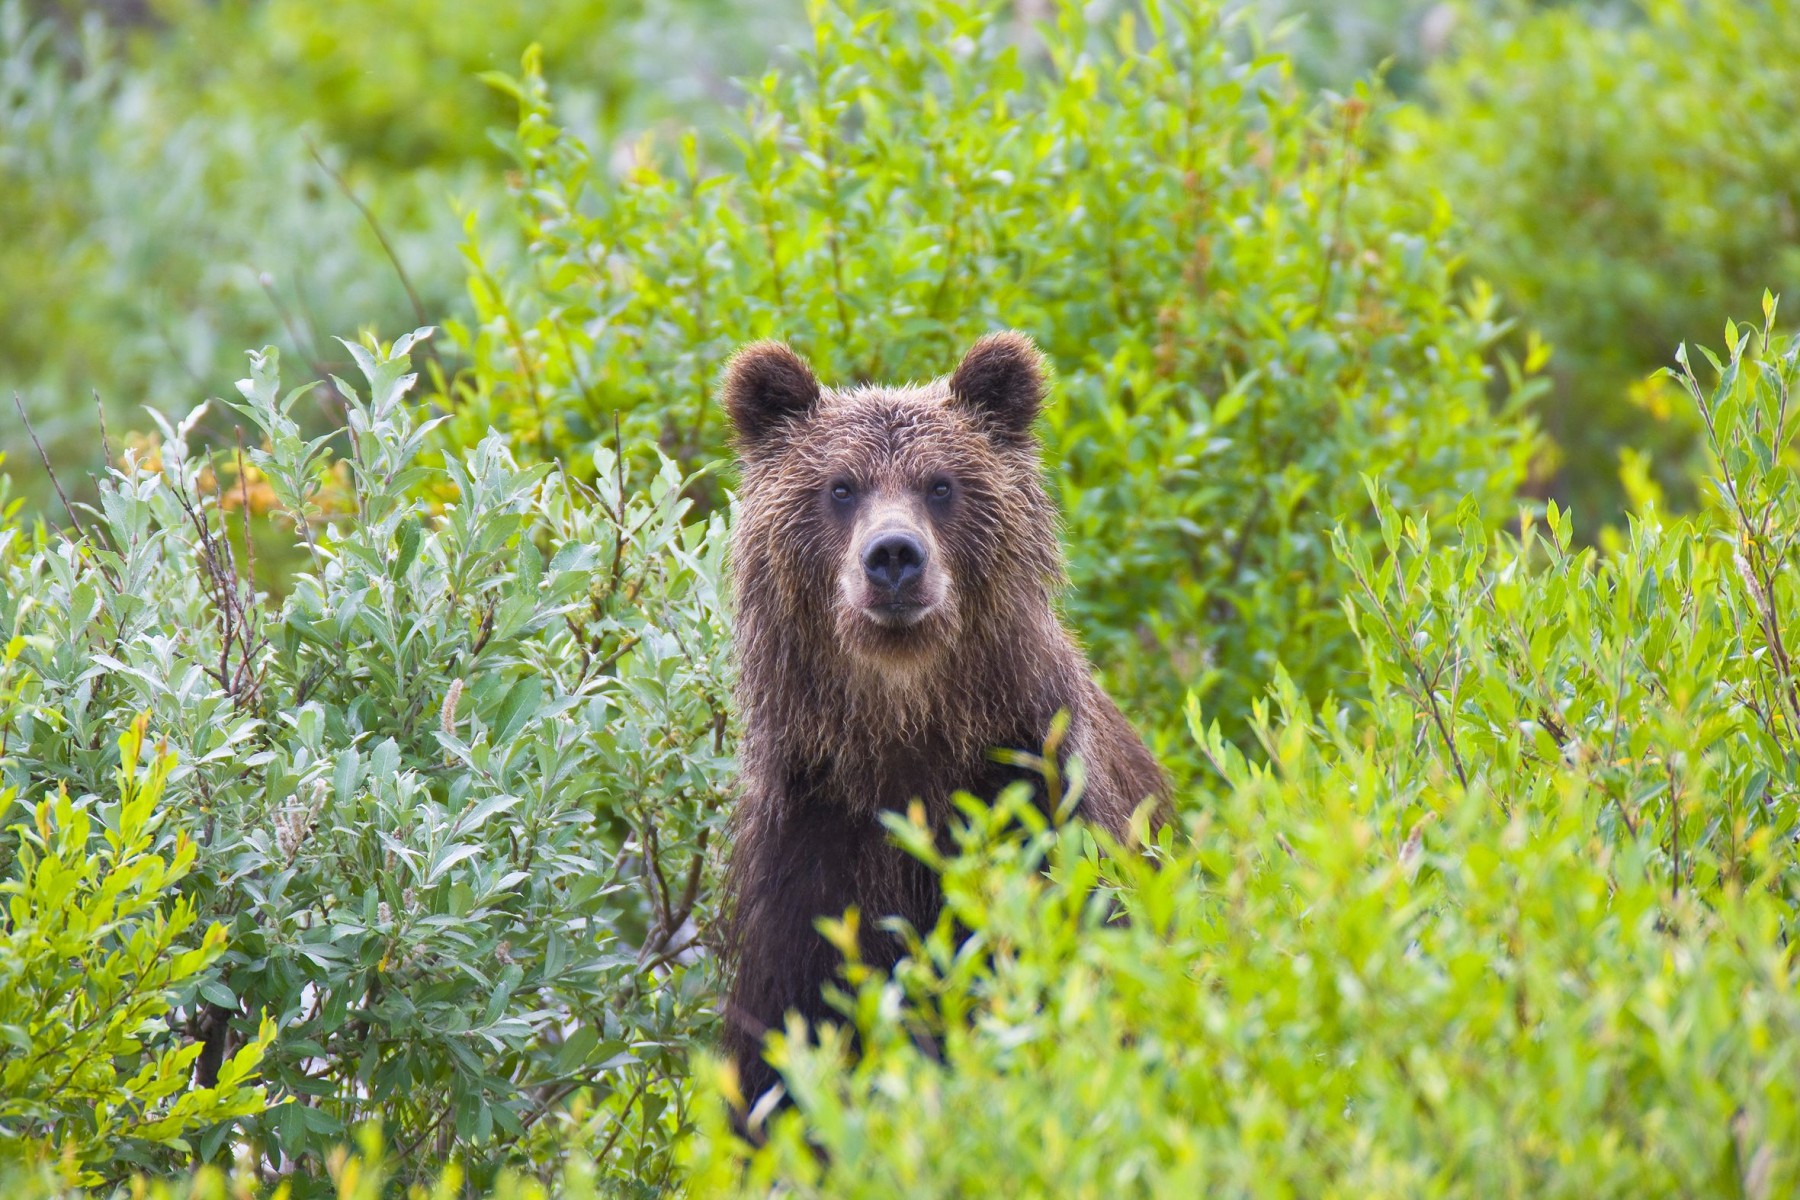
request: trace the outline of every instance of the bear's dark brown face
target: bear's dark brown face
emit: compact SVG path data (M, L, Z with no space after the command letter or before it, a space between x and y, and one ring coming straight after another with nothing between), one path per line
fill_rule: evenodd
M736 426L743 473L734 564L739 572L762 571L782 583L780 606L796 624L826 632L842 650L898 681L948 654L998 598L1023 586L1042 590L1056 568L1053 526L1029 428L1045 390L1039 355L1022 335L999 333L976 343L953 376L921 386L820 389L807 365L784 346L766 342L743 349L728 368L723 398Z

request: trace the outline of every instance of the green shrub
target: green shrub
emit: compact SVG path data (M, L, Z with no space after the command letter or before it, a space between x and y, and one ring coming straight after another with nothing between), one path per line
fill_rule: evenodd
M1683 372L1712 438L1723 510L1707 521L1638 521L1617 557L1574 548L1567 514L1551 508L1548 534L1488 535L1471 503L1443 538L1422 513L1403 514L1376 487L1381 536L1337 535L1371 684L1365 712L1312 706L1283 678L1254 722L1267 761L1251 762L1191 705L1190 723L1224 785L1149 857L1097 854L1086 831L1048 829L1024 796L967 805L960 854L941 861L929 834L897 818L891 827L919 856L941 862L949 909L890 980L851 966L845 1003L865 1052L850 1062L842 1036L775 1044L795 1108L773 1118L768 1145L751 1153L714 1119L696 1157L695 1194L1124 1196L1287 1195L1778 1196L1800 1188L1800 962L1797 957L1800 677L1793 661L1800 498L1792 484L1800 344L1743 329L1714 388Z
M282 392L273 351L254 356L237 410L263 449L207 456L187 445L199 413L162 425L161 445L108 477L76 540L8 534L0 564L0 627L29 629L20 706L2 728L5 780L23 791L60 786L76 797L94 791L119 761L102 733L144 710L178 757L167 783L171 822L199 846L187 889L200 919L224 924L229 948L203 979L192 1031L214 1052L243 1043L264 1011L280 1026L262 1071L280 1105L198 1146L204 1158L234 1145L316 1177L324 1153L352 1124L378 1116L406 1168L458 1158L479 1174L495 1161L553 1154L552 1124L585 1118L608 1143L601 1174L654 1179L668 1168L668 1144L689 1120L685 1054L712 1019L704 950L715 835L726 777L725 650L716 589L724 516L684 524L686 480L666 462L642 490L629 489L611 451L599 451L590 488L547 466L519 469L498 436L437 467L420 453L430 428L410 408L407 357L423 333L401 338L390 351L350 344L365 390L337 381L348 429L309 440L296 423L307 389ZM279 607L252 593L240 533L244 512L268 506L283 517L307 565Z
M1463 226L1459 236L1471 269L1494 282L1512 310L1556 344L1555 390L1543 409L1547 428L1567 454L1556 489L1591 529L1616 517L1627 496L1617 481L1622 452L1657 455L1652 481L1686 504L1697 428L1679 398L1644 380L1684 337L1753 315L1762 288L1800 285L1800 221L1793 181L1800 169L1800 27L1789 4L1711 0L1642 0L1632 21L1560 5L1462 24L1459 53L1430 73L1427 105L1398 122L1395 135L1400 175L1409 186L1440 190Z
M783 336L835 383L913 378L947 371L973 337L1000 325L1029 331L1062 376L1043 431L1068 520L1072 617L1145 723L1174 708L1186 686L1200 687L1237 728L1280 658L1310 691L1333 687L1354 646L1335 602L1343 580L1326 544L1331 520L1366 509L1354 472L1378 474L1410 502L1443 507L1472 494L1487 518L1502 518L1533 442L1516 409L1533 389L1518 370L1496 382L1483 354L1504 327L1487 295L1452 292L1445 217L1371 191L1364 141L1383 117L1365 97L1320 107L1295 87L1282 60L1236 61L1227 50L1228 19L1211 4L1150 4L1144 16L1090 21L1071 3L1037 31L1008 21L997 6L923 2L880 6L820 4L797 66L759 79L740 121L741 167L711 170L689 138L666 168L652 146L617 187L604 180L579 141L558 130L535 55L520 80L499 82L519 97L517 208L530 269L509 273L469 245L476 325L452 330L476 366L452 391L452 438L465 445L496 424L537 455L580 459L621 427L628 441L654 440L679 461L701 464L721 454L726 431L710 397L721 362L744 339Z
M201 1043L182 1043L171 1009L193 1003L196 988L225 950L225 927L207 926L197 947L183 949L198 920L194 903L175 889L193 869L199 847L183 832L175 835L165 855L157 849L167 812L162 798L174 757L152 748L144 764L146 722L139 720L119 742L118 802L96 808L75 803L65 791L36 805L28 822L11 828L18 843L0 890L0 1164L38 1163L71 1184L116 1181L135 1168L177 1164L170 1151L188 1152L197 1136L225 1120L264 1110L264 1089L249 1083L275 1032L269 1021L214 1072L210 1086L189 1086Z
M337 1147L327 1156L329 1183L320 1187L317 1194L337 1200L384 1200L403 1195L409 1200L453 1200L476 1195L464 1172L453 1164L427 1173L430 1182L409 1184L401 1191L401 1173L387 1153L380 1129L372 1123L358 1130L354 1149ZM230 1171L206 1166L187 1176L136 1177L130 1183L132 1200L255 1200L258 1196L281 1200L292 1193L292 1180L269 1188L252 1172L240 1166ZM477 1193L486 1200L589 1200L621 1194L598 1179L586 1160L578 1157L566 1172L549 1184L529 1175L513 1172L501 1173L491 1189L483 1188ZM11 1168L0 1162L0 1193L12 1200L84 1200L93 1193L61 1184L47 1172Z

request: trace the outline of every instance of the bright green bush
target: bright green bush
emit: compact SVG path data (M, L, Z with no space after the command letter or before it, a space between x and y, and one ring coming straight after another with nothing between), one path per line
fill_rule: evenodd
M200 1134L226 1120L264 1110L264 1089L250 1082L275 1030L268 1021L215 1071L210 1086L189 1086L201 1043L181 1040L171 1009L192 1004L196 986L225 950L225 929L216 922L205 928L196 947L184 948L197 924L195 904L176 889L194 867L198 846L184 833L175 834L166 856L157 849L168 814L162 798L174 757L145 746L146 722L140 721L119 741L118 801L96 808L76 804L66 791L40 802L12 832L17 844L0 893L0 1166L35 1163L69 1184L115 1182L133 1168L172 1166Z
M77 798L97 791L119 764L106 733L143 711L176 756L166 801L172 827L199 847L186 888L199 919L224 925L229 947L204 976L190 1032L216 1051L243 1044L265 1012L280 1030L262 1065L272 1096L293 1099L199 1145L204 1158L238 1145L316 1178L324 1154L354 1123L377 1117L408 1170L458 1158L480 1175L494 1162L554 1154L553 1124L584 1119L595 1130L602 1177L658 1178L690 1114L684 1059L712 1018L704 951L714 843L727 777L724 631L716 592L725 520L685 521L684 478L666 462L642 490L622 488L622 468L603 450L585 487L547 466L520 469L498 436L437 467L420 453L429 432L407 400L412 334L385 351L352 344L363 388L337 381L348 430L309 440L295 422L308 389L282 392L273 351L256 355L237 410L262 450L207 456L187 444L199 412L163 425L161 445L108 477L74 541L10 531L0 543L0 627L31 632L18 658L22 699L0 730L5 781L24 794L58 786ZM252 593L240 539L244 511L265 506L282 515L307 566L279 607Z
M1427 104L1395 125L1400 176L1412 187L1441 190L1463 227L1458 237L1472 270L1492 281L1513 311L1555 344L1554 391L1543 409L1545 425L1567 454L1555 487L1590 529L1616 517L1624 498L1617 482L1622 450L1658 455L1654 480L1685 503L1691 496L1686 476L1698 431L1685 407L1664 389L1640 384L1685 337L1753 316L1763 287L1792 290L1800 281L1800 216L1793 184L1800 161L1800 21L1786 0L1640 0L1633 20L1579 6L1549 6L1460 25L1458 54L1430 73Z
M380 1129L372 1124L358 1130L354 1150L337 1146L328 1157L328 1181L313 1190L331 1200L389 1200L400 1195L412 1200L448 1200L475 1195L464 1172L454 1165L430 1172L428 1182L401 1185L404 1174L386 1153ZM279 1200L293 1193L291 1181L269 1187L250 1170L204 1167L187 1176L133 1178L129 1195L135 1200L255 1200L258 1196ZM577 1157L567 1170L549 1184L530 1175L510 1171L499 1176L491 1189L479 1189L484 1200L596 1200L621 1194L596 1175L587 1159ZM12 1200L85 1200L94 1193L62 1184L47 1172L11 1168L0 1162L0 1193Z
M701 463L721 454L726 430L710 396L724 358L747 338L782 336L810 357L829 383L916 378L948 371L967 342L998 325L1028 330L1053 360L1061 379L1043 431L1068 522L1071 615L1143 722L1176 708L1185 687L1199 687L1236 728L1280 659L1310 692L1336 686L1354 645L1336 604L1343 578L1326 544L1331 520L1367 513L1355 471L1377 474L1409 502L1444 508L1468 494L1491 521L1505 515L1533 440L1517 409L1533 388L1514 367L1500 380L1483 356L1504 327L1488 295L1453 291L1445 215L1371 191L1365 142L1384 116L1366 97L1321 106L1295 87L1281 59L1240 62L1228 52L1229 19L1213 4L1150 4L1143 16L1091 20L1069 3L1041 30L1012 23L998 6L924 2L899 5L820 4L797 66L759 79L740 121L741 167L712 171L688 140L667 166L651 146L621 185L609 185L579 141L558 130L535 56L509 88L519 96L517 212L530 253L529 270L508 273L469 245L476 326L452 330L477 367L451 393L453 437L465 445L494 423L535 453L581 460L591 445L654 440L679 461Z
M1049 829L1024 797L967 806L960 855L940 861L930 835L896 818L895 835L943 869L949 912L889 981L852 967L846 1005L866 1053L850 1065L842 1037L775 1046L795 1107L773 1118L768 1145L749 1153L714 1120L696 1158L695 1194L1123 1196L1280 1195L1783 1196L1800 1187L1800 964L1797 956L1800 676L1788 650L1800 632L1792 556L1800 531L1800 496L1793 487L1800 343L1739 330L1716 388L1685 374L1716 452L1717 520L1636 523L1625 551L1608 559L1572 546L1568 514L1551 509L1548 534L1489 535L1469 504L1447 538L1379 493L1380 540L1342 530L1335 545L1355 583L1349 600L1371 682L1365 711L1312 707L1285 678L1254 721L1267 761L1251 762L1191 705L1190 722L1224 786L1149 856L1097 855L1088 832Z

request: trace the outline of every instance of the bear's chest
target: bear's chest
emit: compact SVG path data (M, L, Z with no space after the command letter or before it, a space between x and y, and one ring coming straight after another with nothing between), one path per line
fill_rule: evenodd
M1037 783L1037 777L1027 770L994 759L993 750L1029 748L1034 744L1029 737L995 738L989 744L972 747L943 739L926 737L867 747L866 752L840 755L816 772L808 772L805 787L818 800L866 813L880 811L906 812L915 801L922 805L929 821L940 829L953 811L952 797L962 791L990 801L1008 785L1019 780Z

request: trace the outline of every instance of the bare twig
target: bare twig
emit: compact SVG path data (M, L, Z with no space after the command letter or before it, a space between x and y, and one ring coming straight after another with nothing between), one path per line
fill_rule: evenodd
M93 543L87 529L79 517L61 484L26 412L19 392L14 390L14 404L30 439L70 521L83 541ZM116 589L122 588L121 581L109 566L103 560L96 558L96 563Z
M198 539L197 548L203 580L217 617L221 639L217 669L208 671L220 688L229 693L235 710L250 713L258 709L264 672L255 663L268 641L257 628L254 583L243 580L230 542L220 485L214 471L215 506L220 512L221 535L215 536L204 510L204 500L190 497L181 483L172 490ZM245 520L246 552L250 556L247 512Z
M691 914L697 901L711 828L702 828L696 840L696 846L684 887L679 913L683 921Z
M614 502L615 548L607 574L609 579L607 591L608 600L618 592L626 537L624 509L625 503L622 436L619 415L616 408L613 415L615 442L615 477L616 494Z
M623 657L640 643L641 637L635 634L622 637L613 650L602 659L594 660L591 655L599 652L598 637L591 648L585 641L581 642L582 652L586 660L578 678L580 683L586 683L590 677L596 677L611 669Z
M114 462L103 405L97 389L93 389L92 394L96 409L102 446L105 468L110 469Z
M294 706L298 708L304 706L311 693L322 681L328 670L327 660L321 658L312 665L298 683L295 690Z
M408 296L418 323L422 327L429 323L418 295L397 254L375 215L350 187L342 175L327 162L313 142L307 138L306 145L312 158L333 181L362 216L373 232L394 269Z
M659 913L661 929L659 936L666 937L672 935L674 927L670 920L672 909L670 901L670 888L661 863L662 853L654 822L646 815L642 832L645 862L649 869L647 873L653 902Z
M340 422L343 418L343 403L331 381L331 368L320 355L316 336L303 340L290 310L281 298L275 286L274 278L268 272L258 272L258 283L270 301L298 353L305 357L312 372L324 385L323 391L336 398L338 411L335 415L327 411L327 417L335 416Z
M398 1153L399 1162L411 1161L413 1154L434 1134L441 1128L443 1124L454 1112L454 1107L446 1103L436 1118L423 1128L413 1140Z
M594 1156L593 1162L603 1163L607 1154L611 1151L625 1127L627 1118L650 1081L650 1071L646 1069L643 1077L621 1110L613 1130Z
M469 656L471 660L478 657L491 639L494 627L496 602L490 595L483 610L475 641L471 647Z
M15 407L36 450L51 482L70 520L82 537L86 538L86 530L72 506L30 421L22 402L19 392L15 389L14 396Z
M1380 596L1371 583L1360 571L1353 571L1357 584L1372 601L1394 644L1401 649L1404 663L1412 672L1423 692L1423 701L1448 753L1452 767L1464 791L1469 789L1469 779L1461 759L1451 726L1442 714L1434 685L1436 680L1428 678L1423 662L1411 651L1411 639L1402 637ZM1409 685L1406 690L1418 701L1419 696Z

